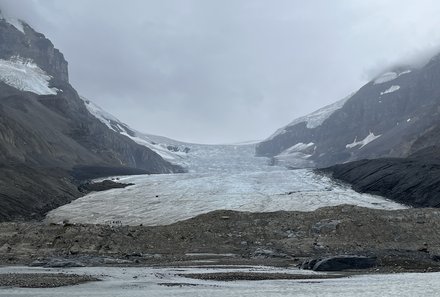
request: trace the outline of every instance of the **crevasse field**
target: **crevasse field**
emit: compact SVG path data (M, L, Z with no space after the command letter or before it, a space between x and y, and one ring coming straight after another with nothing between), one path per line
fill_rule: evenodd
M265 212L285 210L311 211L321 207L350 204L373 208L390 209L404 208L404 206L376 196L358 193L346 186L336 182L325 176L316 174L310 169L287 170L285 167L271 166L268 158L254 157L254 145L190 145L191 151L176 161L189 169L189 173L179 174L131 176L119 178L121 182L136 184L126 188L93 193L72 202L49 213L46 220L57 223L67 220L74 223L83 223L104 224L114 221L119 221L123 224L138 225L161 225L170 224L212 211L222 209L256 212Z

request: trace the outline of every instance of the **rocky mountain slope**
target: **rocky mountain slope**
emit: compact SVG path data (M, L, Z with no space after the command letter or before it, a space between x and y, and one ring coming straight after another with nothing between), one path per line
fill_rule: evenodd
M383 158L351 162L344 164L339 164L322 170L329 173L335 178L352 184L353 188L359 192L368 193L384 196L395 201L416 207L440 207L440 198L438 194L440 190L440 151L438 147L430 147L416 153L406 158Z
M256 149L256 155L274 157L274 161L293 167L324 167L340 163L368 158L393 157L405 157L418 151L429 147L438 143L440 139L439 128L440 94L440 55L434 57L424 66L419 68L403 67L397 67L381 75L368 83L351 96L297 120L279 130L269 138L259 144Z
M137 131L107 112L87 98L81 97L83 100L89 112L110 129L133 140L135 142L152 150L158 154L164 159L173 163L177 163L186 157L190 150L190 144L174 140L166 137L148 134Z
M0 18L0 162L2 179L0 183L0 220L18 218L38 217L48 210L68 202L82 194L78 192L72 176L76 171L87 172L90 167L96 175L100 175L99 167L104 175L116 170L120 175L124 172L164 173L181 172L181 168L162 159L157 153L110 129L89 112L84 102L73 87L69 84L67 63L63 56L44 35L37 32L24 22Z

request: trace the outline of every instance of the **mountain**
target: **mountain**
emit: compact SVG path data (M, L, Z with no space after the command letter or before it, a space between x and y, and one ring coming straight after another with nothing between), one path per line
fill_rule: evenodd
M395 67L375 78L349 97L321 109L307 116L297 119L288 125L280 129L270 137L257 145L255 153L259 156L273 157L275 162L293 167L323 167L363 159L371 159L385 157L405 157L438 144L440 140L440 127L439 123L440 101L440 55L436 55L427 64L419 68L409 67Z
M183 172L182 168L165 160L154 151L111 129L90 112L86 104L69 82L68 65L61 52L42 34L37 32L24 22L0 17L0 212L0 220L20 218L39 218L47 211L72 200L82 195L77 188L79 179L96 177L102 175L140 173L162 173Z
M158 154L164 159L173 163L180 164L183 160L187 158L187 155L191 149L189 148L190 144L174 140L166 137L142 133L132 128L118 119L114 116L107 112L90 100L84 97L80 97L84 102L87 110L110 129L133 140L135 142L152 150Z

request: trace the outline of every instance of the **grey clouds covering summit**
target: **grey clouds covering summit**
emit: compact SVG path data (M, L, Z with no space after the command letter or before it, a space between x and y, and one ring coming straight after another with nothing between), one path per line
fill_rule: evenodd
M344 97L386 68L401 62L421 62L436 51L440 42L440 2L429 0L316 1L260 0L165 0L159 1L129 0L0 0L0 8L6 15L23 19L37 30L43 33L64 53L69 64L71 82L78 91L138 130L186 141L205 143L226 143L265 138L278 128L301 116Z

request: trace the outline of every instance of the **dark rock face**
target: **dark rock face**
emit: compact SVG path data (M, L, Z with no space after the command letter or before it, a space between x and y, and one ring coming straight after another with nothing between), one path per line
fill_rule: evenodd
M343 164L335 165L322 171L331 173L334 178L350 183L356 191L380 195L401 203L416 207L440 207L440 198L438 194L440 191L440 160L433 157L427 157L425 153L421 152L424 157L417 155L406 158L364 160Z
M153 151L110 129L89 113L83 101L68 82L67 63L60 52L54 48L51 42L28 26L24 25L25 35L4 20L0 20L0 59L8 59L14 56L19 56L23 59L31 59L42 69L52 76L50 86L61 90L55 95L39 95L18 90L0 81L0 160L2 180L0 182L0 220L39 218L46 212L82 195L77 188L78 179L99 177L112 172L123 174L134 174L183 172L182 168L165 161ZM72 174L81 172L81 175Z
M59 50L55 48L51 41L45 38L43 34L37 32L25 23L23 23L24 33L23 33L7 22L0 19L0 59L8 59L15 56L19 56L27 59L31 59L56 80L60 80L64 82L68 82L68 64L64 58L63 54Z
M19 164L6 164L2 163L0 166L0 221L19 220L37 220L42 219L45 213L51 210L69 202L83 195L77 188L73 180L65 170L58 168L40 168Z
M310 127L306 119L299 120L288 126L282 131L269 139L259 144L256 149L256 155L273 157L277 160L280 154L295 145L313 143L305 149L294 150L294 153L304 153L308 161L312 162L317 167L325 167L340 163L368 158L391 157L405 157L417 151L428 147L439 142L440 138L438 123L440 108L440 59L433 58L428 64L419 69L411 69L405 68L395 69L393 79L388 80L384 79L369 82L344 103L340 109L335 110L319 125ZM359 142L366 139L368 135L375 137L380 136L372 141L364 143Z
M86 183L80 186L79 189L82 192L86 192L84 193L95 191L103 191L111 189L124 188L135 184L131 183L127 184L128 183L121 183L115 182L111 180L103 180L105 181L94 183Z
M361 256L353 255L342 255L338 256L329 257L321 259L315 259L304 262L301 268L304 269L310 269L316 271L341 271L351 269L367 269L376 266L376 258L372 257Z

